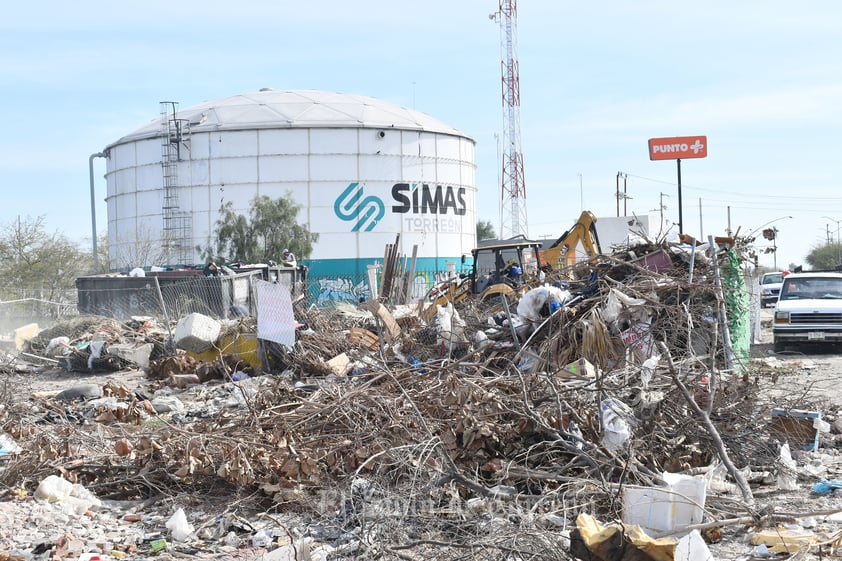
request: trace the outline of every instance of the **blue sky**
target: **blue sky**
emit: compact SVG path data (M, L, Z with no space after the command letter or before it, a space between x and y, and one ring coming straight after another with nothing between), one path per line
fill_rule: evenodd
M651 137L708 135L708 158L682 161L683 229L693 235L703 234L724 235L727 225L745 235L769 222L779 229L777 266L802 262L810 248L825 241L828 229L835 239L842 221L839 161L842 125L842 2L821 0L797 4L772 0L678 2L568 2L557 0L520 0L518 26L521 98L521 130L530 236L557 236L574 222L583 206L601 217L616 215L616 173L627 174L628 212L654 213L663 199L667 218L678 221L675 161L649 161L646 142ZM0 120L0 170L4 184L0 223L43 216L49 229L89 246L91 230L88 156L159 116L159 101L178 101L181 107L266 87L278 89L317 89L367 95L423 111L465 132L477 141L478 218L498 223L500 194L496 137L502 133L500 27L487 16L498 9L496 0L403 2L395 0L298 2L243 0L239 2L58 2L11 3L0 22ZM104 162L95 160L98 232L106 231ZM774 255L762 253L759 264L772 267Z

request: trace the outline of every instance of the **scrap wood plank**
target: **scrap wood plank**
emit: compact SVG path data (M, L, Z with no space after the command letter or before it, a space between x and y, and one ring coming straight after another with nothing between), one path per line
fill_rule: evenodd
M382 289L382 296L387 299L391 298L391 293L393 289L393 283L396 265L397 254L399 250L400 236L398 232L394 244L387 244L384 256L384 268L383 279L381 283Z
M415 273L418 249L418 244L413 245L413 246L411 259L407 275L406 274L401 301L406 305L410 305L411 303L410 299L412 295Z
M346 353L342 353L335 356L326 362L331 371L338 376L346 376L351 370L353 365L351 360Z
M353 327L347 336L347 339L353 344L367 348L373 351L377 350L379 346L379 341L378 336L366 329L358 327Z
M401 329L397 322L386 307L380 302L376 300L368 299L365 304L368 310L379 317L386 327L387 335L387 341L390 343L400 336L401 332Z
M391 244L387 244L385 248L383 263L383 269L381 281L381 297L388 299L391 290L392 278L392 272L391 261L393 248Z

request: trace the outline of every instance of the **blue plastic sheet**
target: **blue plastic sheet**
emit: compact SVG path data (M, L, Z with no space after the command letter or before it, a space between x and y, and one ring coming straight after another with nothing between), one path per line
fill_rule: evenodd
M842 480L828 480L824 478L812 486L812 491L816 493L824 494L832 492L833 490L842 489Z

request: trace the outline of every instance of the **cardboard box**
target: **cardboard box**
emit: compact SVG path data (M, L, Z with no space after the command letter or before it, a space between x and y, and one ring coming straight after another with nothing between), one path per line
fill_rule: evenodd
M775 436L789 443L791 448L816 451L819 445L819 430L824 423L821 419L821 413L795 409L786 410L782 408L773 408L771 412L772 420L769 431Z

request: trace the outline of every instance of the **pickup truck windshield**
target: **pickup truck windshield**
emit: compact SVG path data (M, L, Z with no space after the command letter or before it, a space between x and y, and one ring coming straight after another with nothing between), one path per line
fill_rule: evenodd
M784 279L781 291L780 300L823 299L842 299L842 278L828 278L814 277L816 278L804 277L795 279L788 277Z

